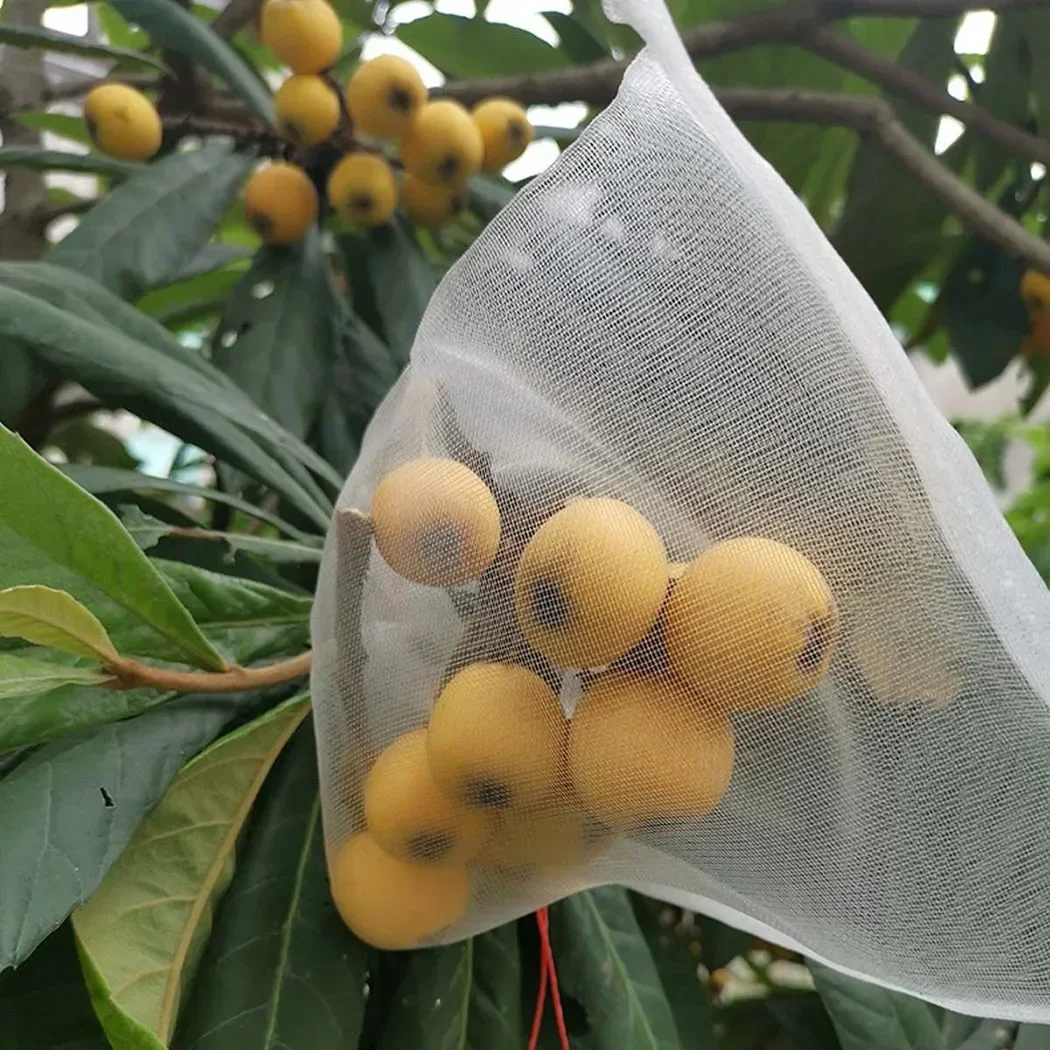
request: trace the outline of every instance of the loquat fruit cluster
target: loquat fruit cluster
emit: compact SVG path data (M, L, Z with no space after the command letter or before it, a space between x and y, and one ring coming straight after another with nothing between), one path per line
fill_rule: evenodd
M364 783L364 827L340 847L332 864L333 893L345 922L361 937L382 948L412 947L460 921L478 891L587 865L622 837L701 818L716 809L732 783L735 755L733 713L784 705L813 689L827 674L836 642L838 617L833 594L819 569L804 554L769 538L750 536L716 542L686 564L670 563L657 529L629 503L610 498L576 497L551 511L516 545L509 543L496 495L477 473L452 459L424 456L404 463L384 476L373 492L370 521L378 554L392 571L417 586L456 587L495 572L508 579L508 598L499 614L509 619L521 643L512 656L481 657L450 674L434 701L426 724L395 739L376 759ZM554 688L565 671L578 671L585 688L569 718ZM557 677L536 672L545 664Z
M275 94L275 111L279 133L300 153L329 140L351 145L328 171L321 185L330 209L342 220L363 230L380 226L391 220L399 202L408 220L417 225L436 229L455 220L463 208L463 185L479 170L497 170L522 154L533 133L523 109L509 100L493 99L481 103L472 114L455 101L428 99L428 91L415 67L401 57L386 55L361 63L347 81L342 99L327 72L341 49L341 26L326 0L266 0L261 21L262 40L293 71ZM317 190L304 169L286 162L262 167L249 185L245 198L247 216L266 243L291 244L302 238L316 220L320 209ZM266 174L275 167L281 174ZM307 200L313 190L313 207Z
M332 212L357 228L370 229L389 222L399 203L407 219L415 225L435 229L455 221L464 207L464 185L479 171L498 171L522 154L534 133L523 107L508 99L490 97L470 110L450 99L433 100L413 64L389 54L359 64L340 93L329 72L343 48L342 21L327 0L264 0L258 27L264 44L292 71L274 95L276 130L288 144L284 157L262 165L250 179L243 195L246 217L265 244L290 245L299 242L319 219L322 192ZM92 140L105 154L140 162L155 156L161 145L162 123L151 101L131 86L114 83L94 88L85 101L84 116ZM328 142L344 155L322 165L323 173L310 163L310 151Z

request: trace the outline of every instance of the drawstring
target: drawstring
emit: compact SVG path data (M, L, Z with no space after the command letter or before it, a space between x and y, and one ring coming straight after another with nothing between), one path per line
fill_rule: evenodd
M527 1050L537 1050L543 1012L549 987L561 1050L571 1050L563 1013L557 976L549 932L549 915L547 906L535 912L539 935L540 951L540 978L535 1011Z

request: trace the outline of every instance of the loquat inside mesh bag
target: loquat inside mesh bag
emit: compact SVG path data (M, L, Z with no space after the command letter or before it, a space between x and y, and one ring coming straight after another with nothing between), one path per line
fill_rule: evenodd
M364 939L388 949L455 941L588 886L618 882L708 913L854 973L972 1014L1050 1019L1050 599L999 513L970 453L933 407L883 318L786 185L746 142L692 68L661 4L620 0L616 11L648 40L611 106L497 217L439 287L422 322L409 368L373 419L329 536L314 617L313 688L332 888L344 918Z

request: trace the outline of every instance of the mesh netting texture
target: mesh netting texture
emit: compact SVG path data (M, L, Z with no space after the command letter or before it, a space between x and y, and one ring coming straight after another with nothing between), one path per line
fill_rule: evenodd
M1050 600L1004 522L970 453L932 406L885 321L786 185L738 132L694 71L658 4L620 2L650 46L630 67L616 101L497 217L441 284L422 322L409 368L374 417L329 535L314 618L313 690L332 890L346 920L364 938L389 949L451 941L496 925L585 887L618 882L713 914L846 970L974 1014L1050 1019Z

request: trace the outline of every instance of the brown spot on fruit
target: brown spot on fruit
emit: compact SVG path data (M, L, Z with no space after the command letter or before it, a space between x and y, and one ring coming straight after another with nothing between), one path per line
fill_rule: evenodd
M511 791L507 785L496 781L472 780L465 784L464 789L466 800L469 804L477 808L488 809L505 809L510 806L512 798Z
M414 108L414 94L406 88L400 85L394 85L391 89L388 95L388 104L391 108L399 113L406 114L410 114Z
M530 598L533 618L542 627L549 630L563 629L571 622L571 608L564 591L557 581L547 578L536 580L532 585Z
M450 180L454 178L459 170L460 164L459 158L453 154L447 154L442 158L437 167L439 173L443 179Z
M254 212L245 214L248 222L264 241L268 235L274 228L274 222L268 215Z
M834 622L829 618L822 618L811 622L807 631L806 644L798 657L798 665L801 672L811 672L821 665L834 639Z

